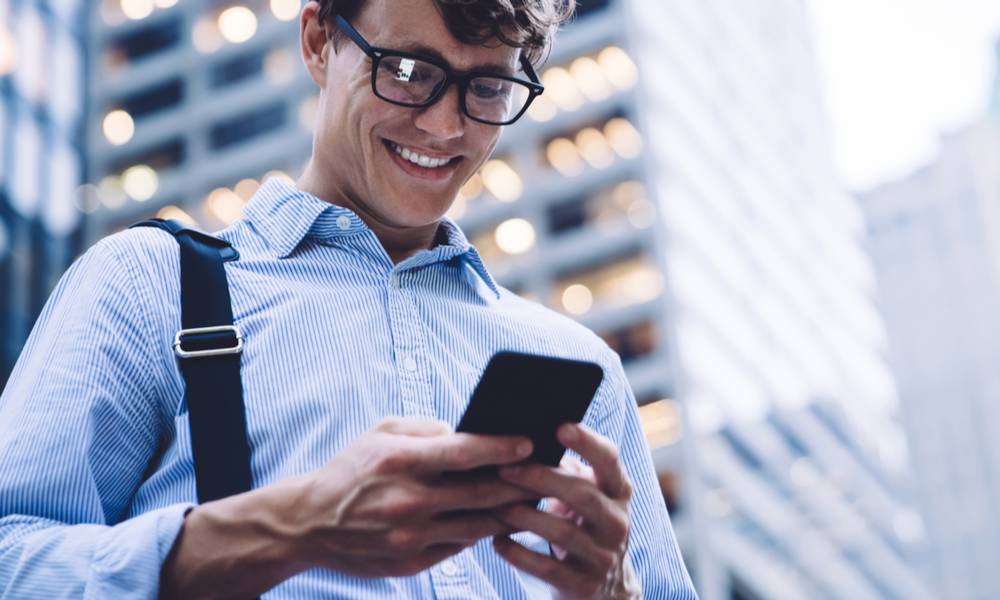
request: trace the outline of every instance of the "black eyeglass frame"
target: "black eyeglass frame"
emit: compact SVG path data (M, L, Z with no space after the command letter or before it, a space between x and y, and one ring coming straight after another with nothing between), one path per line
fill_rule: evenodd
M543 93L544 88L529 60L522 55L520 59L520 64L530 81L488 71L473 71L457 74L447 64L432 57L370 45L364 38L344 17L337 15L335 20L339 28L372 60L371 83L373 93L382 100L396 105L413 108L424 108L437 102L453 83L458 84L459 94L459 102L462 114L477 122L497 126L505 126L516 122L527 110L535 98ZM445 78L438 86L427 100L421 103L408 103L388 98L378 93L376 82L379 65L382 59L390 56L420 60L440 68L445 74ZM473 116L468 110L466 102L466 94L470 80L479 77L490 77L509 81L525 86L529 95L520 111L510 119L502 122L493 122Z

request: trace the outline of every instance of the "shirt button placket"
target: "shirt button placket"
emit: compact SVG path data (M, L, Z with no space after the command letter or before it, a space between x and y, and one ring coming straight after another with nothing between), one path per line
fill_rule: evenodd
M470 583L467 570L464 566L463 554L459 554L443 561L431 569L432 580L436 597L441 600L448 599L464 599L477 597L473 592Z
M389 288L388 292L393 345L393 351L397 359L399 384L402 397L402 403L405 416L433 417L434 412L432 407L424 406L421 397L421 389L418 357L415 351L420 347L417 324L411 322L415 317L409 309L408 290L404 289L404 281L402 272L393 270L389 276Z

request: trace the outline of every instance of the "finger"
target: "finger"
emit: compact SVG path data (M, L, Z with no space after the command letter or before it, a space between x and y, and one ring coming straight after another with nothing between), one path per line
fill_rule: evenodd
M520 502L541 500L541 496L534 492L499 479L491 479L482 481L453 483L447 482L429 487L426 496L430 513L439 513L458 510L477 509L489 509Z
M613 499L628 499L631 494L631 487L620 459L617 447L608 439L582 424L578 423L568 423L561 426L558 431L559 441L569 448L575 451L591 465L598 487Z
M451 435L425 441L417 450L417 468L425 472L463 471L490 465L504 465L520 461L530 456L533 448L529 438L521 436L498 436L463 433L456 433Z
M496 517L517 531L530 531L562 549L596 572L605 573L614 563L614 553L601 547L587 532L570 521L523 505L515 505L496 511Z
M605 547L616 547L627 539L628 529L628 513L616 501L611 499L591 481L558 469L536 464L527 464L501 468L500 473L502 478L516 485L524 487L545 497L552 497L560 500L584 519L585 525L600 541Z
M395 416L391 416L384 419L374 428L381 432L403 435L426 437L445 435L451 433L452 429L451 425L443 421L427 419L406 418Z
M598 585L584 572L574 569L570 564L551 557L531 551L505 536L498 536L493 538L494 548L501 557L515 567L528 573L548 583L557 589L573 591L578 595L584 597L590 597L597 589Z
M484 538L496 535L506 535L514 532L511 526L491 513L480 513L449 517L445 517L430 521L422 531L422 550L441 544L451 544L472 545Z

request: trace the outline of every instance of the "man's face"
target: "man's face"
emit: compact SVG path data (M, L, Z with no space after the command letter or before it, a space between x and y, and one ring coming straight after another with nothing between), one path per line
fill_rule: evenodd
M327 47L327 65L318 82L323 88L316 124L314 157L331 191L346 194L356 207L386 226L400 228L425 226L437 222L450 206L462 184L487 160L498 140L501 128L475 122L460 113L458 87L453 84L438 102L426 108L410 108L394 105L375 96L371 88L371 60L345 35L334 52L332 40ZM372 46L441 56L454 70L464 71L487 65L502 66L509 75L515 73L520 51L497 42L482 47L459 43L449 32L433 0L369 0L351 23ZM403 158L397 151L402 148L433 159L450 159L443 166L421 167Z

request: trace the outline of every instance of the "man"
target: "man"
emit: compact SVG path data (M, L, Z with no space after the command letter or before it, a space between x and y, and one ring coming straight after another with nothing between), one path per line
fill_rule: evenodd
M61 281L36 325L0 403L0 588L12 597L266 597L609 598L694 598L638 425L636 406L617 356L596 336L573 322L498 287L456 225L443 217L459 189L494 150L502 123L517 115L533 93L513 93L533 72L526 59L539 59L562 16L558 0L329 0L305 5L300 18L301 52L309 73L321 90L312 158L295 186L271 178L250 201L246 218L219 234L240 252L240 260L226 264L235 319L246 341L240 361L255 489L197 507L183 381L169 344L180 327L178 249L166 232L136 228L104 239L79 259ZM556 469L521 462L532 450L528 439L453 433L486 361L501 348L599 362L606 375L582 425L563 425L559 438L577 456ZM504 465L497 478L473 483L442 479L441 472ZM542 511L523 501L548 497Z

